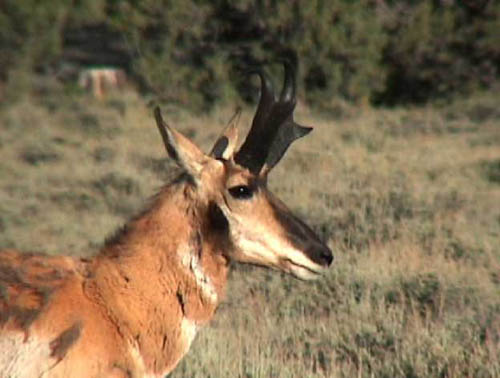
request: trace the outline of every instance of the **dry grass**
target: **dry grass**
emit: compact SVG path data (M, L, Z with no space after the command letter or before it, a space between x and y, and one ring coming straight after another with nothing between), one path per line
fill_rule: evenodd
M499 98L489 94L440 108L398 109L390 110L346 109L341 118L329 119L301 109L296 119L317 127L311 136L295 144L271 178L270 186L330 243L337 261L327 278L307 284L277 273L240 265L233 272L227 296L211 326L201 332L188 356L171 376L176 377L317 377L329 376L484 377L500 376L500 123ZM149 108L131 93L99 103L82 97L49 95L42 100L28 100L0 111L0 245L50 253L87 254L96 249L108 234L146 203L173 169L166 160ZM227 109L215 111L210 116L194 118L173 108L163 110L167 120L207 149L232 112ZM241 124L248 124L252 114L246 111Z

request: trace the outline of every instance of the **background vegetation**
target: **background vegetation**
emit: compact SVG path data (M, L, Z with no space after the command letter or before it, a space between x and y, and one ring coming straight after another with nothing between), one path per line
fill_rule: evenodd
M293 53L300 57L298 122L316 127L313 133L293 146L270 178L271 189L314 227L333 249L336 261L326 277L314 283L301 282L280 273L244 266L234 266L227 297L210 326L200 332L191 351L171 377L499 377L500 371L500 97L498 89L499 57L499 3L494 1L249 1L79 0L68 1L3 0L0 11L0 247L89 256L172 176L173 168L166 159L149 107L150 99L163 101L163 112L170 123L207 150L238 104L245 108L240 125L243 136L253 114L258 82L241 80L241 66ZM136 85L96 101L75 88L75 78L80 68L93 64L123 67ZM279 65L269 67L280 78Z
M498 93L491 93L438 108L431 107L385 110L355 109L336 119L301 108L295 119L316 127L311 135L295 144L270 178L270 187L317 230L334 251L336 262L326 277L316 282L300 282L290 277L262 269L236 265L231 277L227 296L211 325L199 334L189 355L171 376L176 377L459 377L499 377L500 369L500 117ZM42 100L25 100L0 111L0 150L0 246L31 250L88 256L155 193L172 172L149 109L141 98L131 92L112 96L101 102L81 96L46 95ZM218 108L208 115L194 117L172 105L163 109L168 121L207 150L233 111L228 108ZM254 109L245 110L240 126L248 126Z
M294 52L300 56L301 68L299 78L302 98L310 104L328 109L336 108L343 101L380 104L394 104L442 99L497 85L500 69L500 2L488 0L419 0L356 0L296 0L292 1L268 0L183 0L75 0L71 1L5 0L0 5L0 81L4 85L3 96L16 98L27 91L42 91L48 85L46 81L34 80L33 74L49 74L60 82L71 82L79 68L90 65L113 65L123 67L138 82L142 91L158 98L197 110L207 110L216 103L230 101L236 92L247 98L251 91L238 70L241 66L273 59Z

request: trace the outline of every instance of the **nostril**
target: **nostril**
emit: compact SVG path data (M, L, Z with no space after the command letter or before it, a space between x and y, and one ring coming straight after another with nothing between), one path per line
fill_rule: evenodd
M333 263L333 259L334 259L332 254L331 251L328 251L328 254L325 254L324 256L327 263L327 265L331 265L332 261Z
M332 253L329 249L325 249L322 254L321 256L323 260L324 262L325 260L327 266L331 265L331 262L332 264L334 258Z

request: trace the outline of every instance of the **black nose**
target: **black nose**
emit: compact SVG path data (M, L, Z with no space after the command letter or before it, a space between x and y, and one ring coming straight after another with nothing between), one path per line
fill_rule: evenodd
M316 263L323 266L330 266L333 261L333 255L331 251L327 246L320 244L320 245L316 244L308 248L307 255Z

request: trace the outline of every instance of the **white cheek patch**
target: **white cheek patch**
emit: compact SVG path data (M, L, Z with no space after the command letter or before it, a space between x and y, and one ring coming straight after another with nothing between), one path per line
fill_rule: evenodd
M245 223L245 219L232 213L227 209L222 209L230 224L231 236L234 242L238 247L242 263L243 262L255 263L278 268L304 279L310 279L323 271L325 269L306 256L304 252L294 247L290 240L283 236L268 229L263 225L258 224L254 225L249 225Z
M239 251L243 256L242 257L249 262L253 262L266 265L277 266L279 261L278 255L274 253L275 249L268 246L263 239L258 234L250 235L246 235L236 230L232 233L233 239L238 247Z
M192 248L187 247L179 249L179 254L181 257L181 264L193 275L197 285L199 287L204 298L208 299L212 303L216 303L218 299L217 293L213 284L209 276L206 275L196 253Z
M28 378L41 376L50 369L50 367L57 362L50 357L51 351L49 343L45 341L39 340L35 337L30 337L25 342L23 333L7 333L0 338L0 374L2 377L21 378Z
M233 242L237 247L242 256L241 257L244 262L254 263L277 267L279 261L279 257L276 251L282 247L278 241L268 237L268 232L260 229L259 225L249 225L245 224L245 220L235 215L225 208L221 208L230 225L230 231Z

